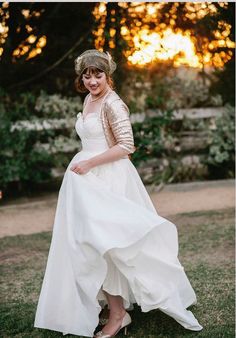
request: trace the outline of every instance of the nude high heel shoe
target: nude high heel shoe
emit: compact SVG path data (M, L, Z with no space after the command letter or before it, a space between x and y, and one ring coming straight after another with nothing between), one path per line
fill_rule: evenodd
M132 321L130 316L128 312L127 311L124 317L123 317L121 325L116 332L112 335L107 334L102 331L102 330L98 332L94 335L94 338L108 338L115 337L118 332L122 329L124 328L124 334L127 335L127 327Z

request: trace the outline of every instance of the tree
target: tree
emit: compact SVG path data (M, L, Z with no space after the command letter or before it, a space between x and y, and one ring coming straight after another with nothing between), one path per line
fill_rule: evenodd
M1 77L1 86L9 91L14 91L27 89L29 84L33 85L36 90L42 88L49 91L55 91L55 87L61 91L73 90L73 85L69 85L74 76L73 57L77 55L85 49L93 47L93 39L91 31L93 27L92 12L94 5L93 3L82 3L78 4L68 3L9 3L8 12L8 17L5 22L9 29L7 37L3 47L3 53L1 57L0 67ZM36 47L40 37L46 36L46 46L42 48L42 52L36 57L29 58L30 52ZM20 49L21 44L30 46L28 52L17 55L13 55L15 50ZM32 43L28 43L27 38L31 35L36 35L36 40ZM51 70L45 73L47 69ZM71 51L68 55L67 51Z
M188 6L194 6L194 4L186 3L178 3L177 8L174 3L168 3L163 7L162 12L163 17L166 24L170 24L171 16L167 16L164 14L171 12L176 16L175 27L183 29L190 29L196 37L196 44L198 47L198 52L204 54L203 41L206 41L206 49L210 45L211 41L216 42L215 32L218 31L225 41L235 42L235 3L219 3L215 2L214 4L210 3L205 3L206 8L210 6L214 6L216 10L205 16L198 18L199 13L202 9L196 3L195 20L191 16L187 16ZM223 67L216 68L211 77L213 81L210 90L211 94L220 94L224 104L228 102L235 107L235 46L230 42L231 47L215 43L212 50L211 48L212 57L217 56L224 53L229 56ZM202 75L205 76L204 69L204 61Z
M118 64L118 68L114 75L119 90L127 71L127 66L135 67L129 58L137 51L142 51L146 43L145 39L135 46L135 40L144 38L138 34L145 29L149 34L154 32L163 35L166 29L170 28L173 32L190 32L190 36L196 49L196 53L202 64L202 75L206 76L204 69L207 57L213 63L226 62L225 71L215 75L224 77L229 75L229 70L234 70L234 46L232 46L234 39L234 3L184 3L178 2L170 3L147 3L143 2L137 3L118 2L98 3L82 2L78 3L10 3L2 7L1 14L8 26L9 31L5 40L2 44L3 51L0 64L1 78L1 86L12 92L27 89L29 84L34 86L35 91L42 88L50 92L57 91L68 94L74 91L72 80L74 76L73 59L81 52L89 48L95 48L111 52ZM153 57L155 63L159 63L158 56ZM226 39L223 47L220 39ZM182 55L173 56L173 61ZM40 52L34 57L35 50ZM163 48L160 43L160 53ZM216 38L216 31L220 37ZM221 87L221 91L226 87Z

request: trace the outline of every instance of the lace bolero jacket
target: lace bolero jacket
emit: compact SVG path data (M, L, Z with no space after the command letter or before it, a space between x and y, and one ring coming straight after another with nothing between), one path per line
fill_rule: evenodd
M109 147L111 147L117 144L123 149L127 150L128 154L132 153L137 149L134 145L134 140L132 128L129 116L131 115L127 106L115 91L112 90L105 98L102 104L100 116L105 136ZM89 93L84 100L84 107L88 98Z

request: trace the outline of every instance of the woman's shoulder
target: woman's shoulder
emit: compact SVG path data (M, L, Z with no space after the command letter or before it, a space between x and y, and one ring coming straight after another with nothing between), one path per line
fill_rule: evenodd
M128 110L128 108L124 101L121 98L113 89L107 96L105 100L105 104L108 108L112 108L114 109L118 107L118 108L123 107Z
M110 105L114 102L119 100L123 102L123 101L117 93L113 90L111 90L106 97L104 101L105 104ZM85 106L88 99L91 94L89 92L84 99L83 104Z
M111 104L116 101L118 101L118 100L123 102L122 98L113 90L111 90L109 94L107 96L105 101L109 104Z
M84 99L83 103L83 107L85 107L86 104L88 99L91 94L89 92Z

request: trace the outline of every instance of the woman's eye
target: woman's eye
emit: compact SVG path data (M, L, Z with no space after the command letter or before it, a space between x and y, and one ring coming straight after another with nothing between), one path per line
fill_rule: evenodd
M102 76L97 76L95 77L100 79L101 77ZM83 77L86 79L90 79L90 77Z

